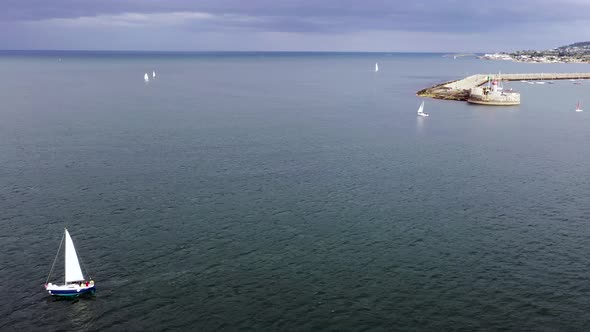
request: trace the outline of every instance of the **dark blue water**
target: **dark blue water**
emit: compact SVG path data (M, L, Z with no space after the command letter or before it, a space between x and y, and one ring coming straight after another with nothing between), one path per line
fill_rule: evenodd
M189 53L41 53L5 52L0 55L0 289L0 330L31 330L144 331L151 330L375 330L584 330L590 324L590 257L590 184L587 175L590 164L590 112L574 113L577 99L590 106L590 82L578 86L566 81L550 85L509 84L522 93L522 106L495 108L426 99L430 119L415 118L419 101L414 92L427 86L474 73L590 71L586 65L538 65L445 58L439 54ZM94 297L59 302L47 296L43 288L65 226L69 228L81 258L99 289ZM145 85L142 73L157 70L157 79ZM61 269L51 279L59 283ZM377 60L381 71L372 72Z

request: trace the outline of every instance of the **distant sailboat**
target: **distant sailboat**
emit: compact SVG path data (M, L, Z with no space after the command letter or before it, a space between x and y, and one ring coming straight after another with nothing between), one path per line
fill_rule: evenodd
M156 78L156 74L155 69L152 73L152 78L155 79Z
M417 111L417 116L428 117L429 115L428 113L424 112L424 102L423 100L420 106Z
M379 71L379 67L377 62L375 65L375 72L378 72Z
M583 109L581 108L581 104L579 100L576 105L576 107L575 111L578 112L583 112Z
M145 73L144 76L144 80L145 82L149 82L149 77L148 73Z
M86 281L81 269L75 247L71 237L67 229L65 229L59 248L47 280L50 278L62 245L65 238L65 264L65 271L64 284L60 285L46 282L45 288L50 295L59 296L77 296L86 293L91 293L95 291L94 280Z

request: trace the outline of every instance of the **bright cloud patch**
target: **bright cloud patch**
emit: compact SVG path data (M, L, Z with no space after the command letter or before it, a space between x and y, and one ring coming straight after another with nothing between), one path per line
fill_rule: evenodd
M140 27L148 25L179 25L197 21L205 21L218 19L218 17L209 13L199 12L171 12L169 13L126 13L111 15L86 16L74 18L57 18L39 21L35 22L44 23L50 23L63 26L82 27L98 27L105 26L132 27L136 26Z

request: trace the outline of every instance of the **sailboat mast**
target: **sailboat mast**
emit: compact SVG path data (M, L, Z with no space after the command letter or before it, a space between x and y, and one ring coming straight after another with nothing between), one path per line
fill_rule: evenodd
M67 266L66 262L67 252L65 251L67 251L64 247L64 285L66 285L66 280ZM64 229L64 239L65 241L65 237L67 230L68 229Z
M65 233L64 233L60 242L60 244L56 253L54 260L47 278L45 283L47 284L52 274L56 263L59 255L59 250L60 252L65 237Z

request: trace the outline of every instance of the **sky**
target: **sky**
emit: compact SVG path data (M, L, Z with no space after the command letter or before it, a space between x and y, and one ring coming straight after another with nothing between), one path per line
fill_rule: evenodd
M0 0L0 49L21 50L138 50L161 51L326 51L413 52L490 52L529 49L546 49L586 40L590 25L590 0L479 0L203 0Z

